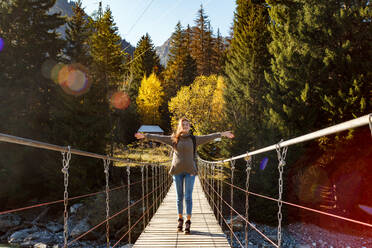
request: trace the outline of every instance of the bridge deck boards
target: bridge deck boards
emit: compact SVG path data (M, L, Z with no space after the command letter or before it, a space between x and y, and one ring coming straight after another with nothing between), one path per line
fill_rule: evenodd
M191 229L191 235L186 235L182 232L177 232L176 228L177 224L176 192L173 184L161 205L147 226L134 245L133 248L163 247L186 247L190 248L195 247L216 247L225 248L230 246L210 207L204 194L198 176L195 181L193 196L193 211Z

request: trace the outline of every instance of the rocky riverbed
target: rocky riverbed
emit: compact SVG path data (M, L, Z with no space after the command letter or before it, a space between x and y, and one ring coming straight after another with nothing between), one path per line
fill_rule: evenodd
M316 247L323 248L372 248L372 237L356 236L337 232L318 227L318 226L310 224L296 223L282 227L282 248L312 248ZM256 231L251 228L248 233L248 247L253 248L274 247L267 241ZM277 243L277 228L263 225L254 224L256 228L269 237L275 243ZM236 235L240 240L243 246L245 246L245 235L244 230L240 232L235 232ZM241 247L237 241L234 241L234 247ZM226 232L226 234L229 238L230 233ZM371 229L370 233L372 233Z
M22 247L45 248L58 248L63 247L63 226L61 223L50 221L44 223L40 222L28 222L23 220L20 216L14 214L0 215L0 247ZM315 247L324 248L372 248L372 235L365 235L361 234L360 236L345 234L327 229L321 228L315 225L300 223L295 223L282 227L282 247L289 248L311 248ZM75 242L68 247L91 248L106 248L106 243L102 235L92 232L87 240ZM73 214L70 218L69 233L70 240L77 237L91 228L86 219L75 219ZM250 227L248 234L248 248L274 247L263 238L259 233ZM275 243L277 243L277 227L272 227L253 223L253 225ZM245 241L244 224L238 217L234 217L234 226L235 234L239 239L242 245L245 247ZM242 247L235 239L232 247ZM124 248L128 248L132 245L123 243L119 247ZM229 240L230 233L226 231L226 235ZM364 234L372 234L372 230L367 233L368 229ZM74 206L76 209L80 206Z

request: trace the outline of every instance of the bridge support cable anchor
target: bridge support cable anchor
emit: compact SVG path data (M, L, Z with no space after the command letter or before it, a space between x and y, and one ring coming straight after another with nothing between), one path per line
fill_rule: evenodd
M109 213L110 213L109 200L109 166L111 161L110 160L108 156L107 158L103 160L104 164L104 169L106 184L105 190L106 198L106 220L107 218L106 225L106 236L107 248L110 248L110 244L109 233L110 233L109 226L109 220L108 220L110 216Z
M245 205L246 211L246 218L247 222L245 224L245 247L248 248L248 234L249 228L248 230L249 214L249 193L250 178L250 174L252 167L252 157L250 156L246 156L245 159L247 163L246 164L246 203L246 207Z
M282 149L281 148L280 144L284 141L282 140L277 144L276 145L276 150L279 163L278 164L279 178L278 182L279 186L278 208L278 230L277 235L278 243L278 247L281 247L282 234L281 230L282 216L282 210L281 212L282 204L283 182L283 173L284 167L286 163L285 160L287 152L288 147L287 146Z
M231 245L233 245L233 234L234 230L233 221L233 210L232 212L233 204L233 196L234 190L233 192L233 188L231 185L230 190L230 203L231 207L230 212L230 224L231 228L230 237ZM230 161L231 167L231 183L233 186L234 182L234 176L235 166L236 160L232 160Z
M64 248L67 248L68 234L68 212L67 208L68 204L68 198L69 172L69 165L71 158L71 149L69 145L66 149L66 151L62 151L62 158L63 156L62 163L63 165L62 172L64 175L64 230L63 234L64 240Z
M130 166L128 165L126 169L127 169L127 181L128 185L127 192L128 215L128 230L131 230L131 223L130 204L131 206L130 199ZM131 232L129 232L128 235L128 243L131 244Z

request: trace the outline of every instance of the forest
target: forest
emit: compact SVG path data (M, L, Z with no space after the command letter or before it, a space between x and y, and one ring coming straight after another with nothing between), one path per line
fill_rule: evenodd
M158 125L170 135L177 121L182 115L190 119L196 135L232 130L236 138L204 146L197 151L203 159L217 160L251 151L368 114L372 111L372 13L370 0L345 1L341 0L316 1L310 0L237 0L230 35L222 38L219 30L212 30L208 15L202 5L195 15L195 22L191 24L176 23L171 38L169 59L165 67L161 64L149 34L145 33L137 43L132 57L121 45L117 27L109 6L101 7L91 17L86 14L81 0L76 0L71 18L48 13L56 0L13 0L0 2L0 132L7 134L105 155L115 156L117 150L135 144L134 134L141 125ZM63 195L61 154L0 142L0 210L15 207L34 199L51 200ZM356 139L368 138L368 131L351 130L346 132L289 149L285 175L285 198L293 197L299 200L291 183L306 177L317 178L320 170L307 170L319 166L318 162L342 150L341 145L357 144ZM71 172L74 176L70 182L71 192L82 193L103 188L104 180L102 161L73 156ZM251 187L258 192L276 196L277 192L276 154L265 155L274 168L261 173L257 168ZM363 155L357 166L350 164L339 175L358 170L359 175L369 175L372 153L364 148ZM253 204L251 217L271 224L276 216L264 220L260 208L266 204L259 199ZM237 162L237 184L245 185L245 162ZM334 160L323 163L321 171L334 170L338 156ZM55 30L67 23L65 39ZM372 192L365 189L363 197L372 198ZM367 179L362 179L360 185L367 187ZM259 162L263 157L258 156L254 161ZM361 153L350 154L349 159ZM305 199L310 204L315 203Z

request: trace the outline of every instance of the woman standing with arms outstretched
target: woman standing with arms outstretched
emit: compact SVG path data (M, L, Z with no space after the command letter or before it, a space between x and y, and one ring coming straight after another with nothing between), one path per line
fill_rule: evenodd
M185 223L185 234L189 234L190 230L192 210L192 195L195 178L197 171L194 152L196 148L195 146L201 145L209 142L217 138L224 137L232 138L235 136L229 131L199 136L193 136L190 132L190 121L185 118L181 118L178 123L177 131L170 136L150 134L135 133L135 138L140 139L144 138L170 145L172 146L174 150L172 164L171 168L169 173L173 176L173 180L175 184L177 196L178 223L177 230L182 231L183 227L183 200L185 197L187 220Z

